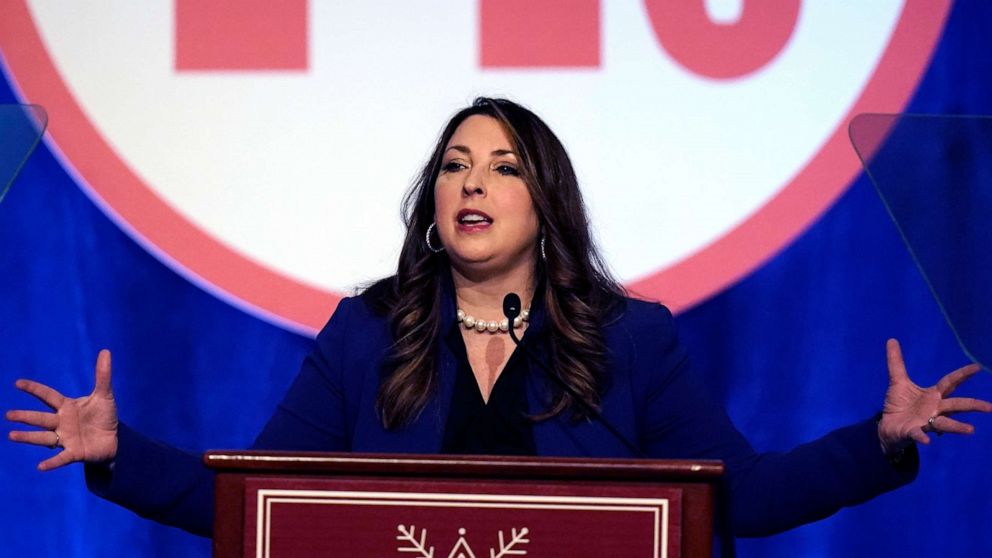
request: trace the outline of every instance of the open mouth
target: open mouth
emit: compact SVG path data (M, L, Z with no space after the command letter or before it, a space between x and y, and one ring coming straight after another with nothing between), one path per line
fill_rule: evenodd
M467 231L473 231L482 230L489 227L493 223L493 219L485 213L477 210L467 209L462 209L457 215L458 228Z

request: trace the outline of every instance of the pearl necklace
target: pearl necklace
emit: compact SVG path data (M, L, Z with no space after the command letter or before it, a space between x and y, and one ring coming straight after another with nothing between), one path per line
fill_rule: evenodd
M488 332L490 333L505 332L509 332L509 321L505 318L498 321L494 320L490 321L482 320L466 314L460 307L457 311L457 321L463 324L465 329L474 330L480 333ZM522 327L523 323L529 321L529 309L523 309L520 315L514 318L513 325L514 329L518 329Z

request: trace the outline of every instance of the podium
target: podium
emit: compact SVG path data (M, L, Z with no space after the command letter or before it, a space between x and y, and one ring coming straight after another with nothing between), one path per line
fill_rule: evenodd
M433 558L590 557L613 556L667 558L711 556L718 483L725 469L719 461L654 460L518 457L213 451L205 454L204 461L216 474L213 556L220 558L250 557L271 558L320 556Z

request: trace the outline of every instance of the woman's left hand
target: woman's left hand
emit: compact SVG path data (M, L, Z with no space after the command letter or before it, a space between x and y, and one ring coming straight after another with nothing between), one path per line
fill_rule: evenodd
M908 376L898 342L891 338L886 344L889 379L889 385L886 393L882 417L877 428L883 452L887 455L894 455L914 441L929 445L930 439L927 433L933 432L938 433L972 434L975 430L972 425L950 418L954 414L965 412L992 412L992 403L975 398L949 397L958 386L982 368L976 364L971 364L958 369L942 377L935 386L924 388L917 386Z

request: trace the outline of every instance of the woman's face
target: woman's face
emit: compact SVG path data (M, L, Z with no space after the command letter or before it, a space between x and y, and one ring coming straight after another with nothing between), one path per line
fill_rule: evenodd
M513 149L513 143L501 123L495 119L484 115L472 115L460 124L446 146L435 188L435 218L440 239L454 266L496 272L524 265L534 266L539 222L528 187L520 175L518 158Z

